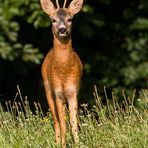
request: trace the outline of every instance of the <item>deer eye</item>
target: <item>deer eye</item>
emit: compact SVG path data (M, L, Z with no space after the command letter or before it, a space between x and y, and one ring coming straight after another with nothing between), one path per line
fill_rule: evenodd
M54 23L58 22L54 19L52 19L52 22Z
M66 21L68 22L72 22L72 18L70 18Z

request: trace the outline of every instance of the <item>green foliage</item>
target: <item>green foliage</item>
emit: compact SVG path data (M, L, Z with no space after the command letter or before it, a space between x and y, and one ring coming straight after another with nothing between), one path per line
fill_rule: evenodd
M125 87L129 89L135 88L139 89L148 87L148 20L147 16L148 12L148 4L147 0L135 0L130 1L116 0L97 0L91 1L85 0L82 10L78 15L76 15L73 21L73 29L72 33L73 41L73 46L78 53L84 64L84 78L89 90L92 85L96 84L100 86L107 86L111 88L116 88ZM47 27L51 27L51 22L47 15L42 12L40 5L39 0L5 0L0 2L0 61L10 61L14 64L18 62L17 60L22 61L22 68L27 63L40 64L44 54L48 52L46 50L51 48L52 44L52 33L47 31ZM1 77L5 77L5 71L1 69ZM3 64L0 63L1 68Z
M26 20L24 21L32 22L35 15L34 15L35 11L33 10L38 9L39 9L39 4L38 4L34 1L30 6L30 2L29 0L17 1L19 0L14 0L8 1L10 0L5 0L4 2L0 1L0 32L1 30L0 39L0 58L8 60L13 61L17 58L20 58L25 61L34 63L39 64L41 59L43 58L42 54L40 53L38 49L33 47L32 43L29 43L30 45L23 43L22 44L19 40L19 35L20 25L19 21L16 20L19 18ZM37 26L40 18L40 14L38 12L38 17L34 23L36 27ZM34 16L32 20L30 16L26 17L26 13L33 13L31 16ZM27 12L28 6L30 7L28 12Z
M81 23L82 24L81 28L82 34L85 39L85 55L91 55L92 58L86 57L86 61L87 61L84 65L86 72L90 77L95 76L95 78L100 78L95 83L101 86L107 86L116 88L120 87L133 88L148 88L148 78L147 80L148 72L148 20L146 16L147 14L146 10L147 6L145 0L141 1L130 1L125 3L122 1L116 1L108 0L110 1L102 0L99 2L95 2L90 6L93 6L91 10L86 11L85 5L83 10L86 15L87 19L83 19ZM88 18L89 22L86 22ZM87 41L90 45L86 43Z

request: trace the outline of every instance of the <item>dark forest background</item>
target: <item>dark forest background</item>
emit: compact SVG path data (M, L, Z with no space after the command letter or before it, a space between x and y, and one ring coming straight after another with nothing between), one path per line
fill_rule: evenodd
M73 31L72 29L73 46L83 62L84 70L79 97L81 102L88 102L93 105L93 90L94 84L97 86L99 95L103 97L104 86L106 86L108 95L110 96L112 91L116 94L121 94L123 89L130 94L130 91L136 90L137 94L141 90L148 88L148 0L85 0L82 10L79 14L76 15L73 21ZM40 5L39 0L0 0L0 102L4 105L6 100L14 100L17 90L17 85L19 85L23 96L28 96L28 100L31 102L35 101L39 101L43 108L47 108L43 85L41 75L41 64L46 54L52 46L52 41L51 22L47 15L42 12Z

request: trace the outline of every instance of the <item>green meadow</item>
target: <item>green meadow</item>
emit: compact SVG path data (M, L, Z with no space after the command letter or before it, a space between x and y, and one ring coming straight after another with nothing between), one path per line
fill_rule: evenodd
M78 119L79 121L79 141L78 145L74 145L73 140L71 133L68 114L66 118L67 120L67 147L69 148L73 147L80 148L148 148L148 108L147 110L148 93L145 89L141 94L141 99L139 96L138 101L141 102L141 108L135 107L133 103L136 96L133 94L131 98L123 94L123 101L122 105L117 102L118 98L112 95L112 99L108 99L106 95L106 104L104 105L102 104L101 97L98 96L97 90L95 90L94 95L95 103L92 107L88 109L88 104L81 104L81 109L79 109ZM2 105L0 108L0 148L53 148L60 147L55 144L55 139L54 134L52 117L50 111L46 114L43 113L40 103L34 103L35 109L35 113L32 112L27 99L22 97L22 96L19 90L17 94L20 98L20 102L9 102L11 101L6 102L7 111L3 110ZM142 100L146 101L142 105Z

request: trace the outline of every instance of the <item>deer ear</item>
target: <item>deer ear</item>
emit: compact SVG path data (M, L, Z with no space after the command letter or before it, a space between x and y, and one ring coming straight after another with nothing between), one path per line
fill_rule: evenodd
M83 2L83 0L73 0L70 4L68 8L68 10L72 13L70 14L74 14L73 15L77 13L81 10Z
M40 0L41 6L44 12L48 14L49 16L53 16L52 15L55 11L56 9L51 1L52 0Z

